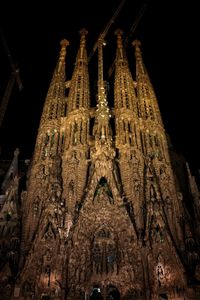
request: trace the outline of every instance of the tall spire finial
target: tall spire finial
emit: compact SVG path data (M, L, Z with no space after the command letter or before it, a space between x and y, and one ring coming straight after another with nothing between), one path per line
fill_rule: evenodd
M79 31L80 35L81 35L80 40L80 46L77 54L76 59L75 65L70 85L70 89L68 99L68 113L69 113L80 108L83 108L88 109L89 105L90 94L89 89L89 81L88 64L87 60L86 41L87 30L84 28Z
M138 40L134 40L131 44L135 47L136 69L137 90L138 98L138 103L140 103L140 117L141 117L146 120L148 119L161 124L162 128L163 127L163 123L161 117L160 111L158 105L157 99L147 71L143 61L142 54L141 49L140 51L141 42Z
M85 40L85 38L88 33L88 31L84 28L79 31L79 32L81 36L80 45L82 47L86 46L85 45L86 38Z
M115 78L115 86L114 90L115 104L115 108L122 108L131 109L134 113L135 111L135 106L136 98L134 86L132 77L131 73L129 69L128 60L127 60L125 51L123 46L123 42L122 35L123 33L121 29L116 29L115 34L117 37L117 47L115 63L116 67Z
M65 62L66 52L66 48L69 44L69 41L65 39L64 39L60 41L61 48L60 52L59 61L58 68L58 72L60 72L62 64Z
M137 59L142 59L141 51L140 46L141 46L141 42L140 41L136 39L136 40L133 41L132 44L135 48L135 55Z
M88 33L88 31L84 28L80 30L79 33L81 35L80 44L80 54L78 60L83 59L83 55L84 49L86 45L86 36Z
M117 36L117 47L121 49L123 48L123 44L122 39L123 31L121 29L117 29L114 34Z

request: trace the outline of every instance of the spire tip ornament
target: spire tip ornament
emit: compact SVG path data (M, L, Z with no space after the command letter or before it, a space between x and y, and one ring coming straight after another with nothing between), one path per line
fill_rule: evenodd
M65 47L67 47L69 45L69 41L66 39L64 39L60 41L60 44L62 48Z
M79 32L79 33L81 36L85 36L89 33L88 32L85 28L82 28Z
M123 35L123 31L119 28L115 30L114 34L118 36L122 36Z
M132 44L134 47L139 48L140 48L141 44L141 42L140 41L136 39L136 40L133 41Z

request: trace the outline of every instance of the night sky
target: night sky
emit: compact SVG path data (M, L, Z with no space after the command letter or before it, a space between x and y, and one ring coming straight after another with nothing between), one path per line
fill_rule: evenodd
M2 149L1 158L11 158L15 148L20 147L20 158L25 159L31 157L33 150L42 109L50 81L57 61L60 48L59 41L64 38L68 39L71 44L68 48L66 64L67 80L71 78L75 58L79 45L79 30L84 27L88 30L87 45L88 54L90 54L93 46L100 33L104 28L118 6L121 0L81 1L52 1L51 5L47 1L43 9L40 4L35 1L26 1L26 4L18 3L21 1L7 1L1 11L0 25L13 58L18 64L24 89L20 93L16 84L13 90L0 133L1 135L0 144ZM143 16L134 33L130 37L127 53L131 70L134 77L134 52L131 43L133 39L140 39L142 43L143 58L156 93L166 130L169 134L176 150L184 155L194 171L200 168L199 123L200 116L198 107L199 97L199 49L197 45L200 34L198 27L200 28L197 5L191 1L185 1L149 0ZM124 36L128 35L138 13L144 3L144 0L126 0L122 10L116 20L112 25L106 37L107 45L104 51L105 59L104 63L105 79L109 82L112 90L113 82L113 77L108 77L108 70L115 56L116 44L114 32L118 27L124 31ZM11 70L7 57L0 43L0 99L2 99ZM91 81L91 91L94 100L94 83L96 79L97 63L97 55L94 54L89 65ZM111 94L108 102L112 105L113 101Z

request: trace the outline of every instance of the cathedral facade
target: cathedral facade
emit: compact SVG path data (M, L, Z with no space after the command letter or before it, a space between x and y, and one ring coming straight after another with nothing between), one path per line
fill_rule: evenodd
M49 88L44 105L37 136L33 158L28 170L26 188L20 195L18 215L20 221L19 242L16 274L10 290L10 299L21 300L39 299L63 300L116 299L129 300L133 299L150 300L168 299L175 300L200 300L199 283L199 222L200 218L199 191L188 166L180 163L179 168L173 163L169 142L162 120L156 96L142 58L139 41L134 41L136 68L134 81L123 46L122 32L118 30L115 35L117 39L114 82L114 108L109 107L103 72L103 38L98 39L98 82L96 107L91 107L90 84L86 46L86 31L82 29L79 48L71 80L66 85L65 63L68 40L62 40L59 58ZM1 273L6 275L8 271L5 263ZM179 174L187 173L187 178L179 178ZM1 205L5 207L6 199Z

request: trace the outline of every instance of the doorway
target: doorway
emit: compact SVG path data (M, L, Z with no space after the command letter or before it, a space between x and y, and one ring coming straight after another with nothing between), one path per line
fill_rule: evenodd
M107 295L106 300L120 300L120 294L118 289L113 285L108 285L107 288Z
M98 285L94 285L96 286L93 286L92 291L90 295L90 300L103 300L103 297L101 293L101 289Z

